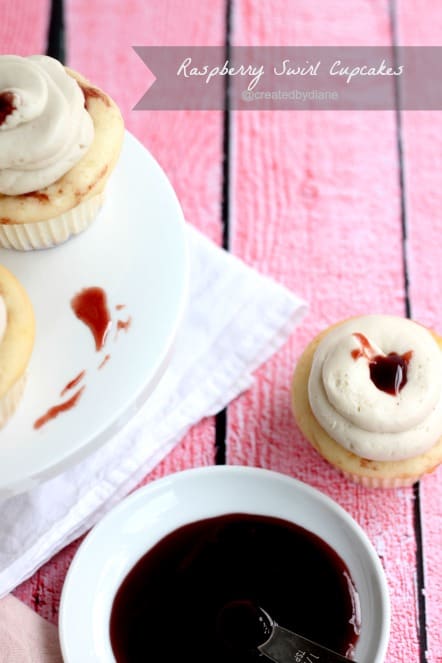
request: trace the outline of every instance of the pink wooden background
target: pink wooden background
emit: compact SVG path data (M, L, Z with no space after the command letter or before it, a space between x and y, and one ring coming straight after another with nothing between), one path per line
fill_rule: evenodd
M247 112L232 112L230 120L230 249L245 261L288 286L310 302L310 312L289 343L259 370L254 387L227 408L226 463L262 466L286 473L320 488L344 506L366 530L379 553L389 580L392 605L392 624L387 663L442 662L442 576L440 560L442 545L442 469L424 479L418 487L384 492L365 490L345 481L315 454L296 429L289 408L288 387L295 362L311 336L328 324L351 314L383 311L404 315L406 302L401 216L406 220L410 307L413 318L442 332L440 289L442 282L442 114L438 112L405 112L398 122L395 112ZM145 67L133 52L131 45L223 45L226 40L226 0L148 0L67 0L65 7L67 62L108 91L121 106L127 127L149 148L168 174L181 201L187 219L220 244L222 236L223 146L224 115L221 111L131 112L145 88ZM442 4L429 0L314 0L231 0L231 44L302 45L390 45L395 37L400 45L442 45ZM49 0L1 0L0 51L27 54L46 51ZM77 542L61 552L14 593L48 620L56 622L61 588L67 568L77 548ZM145 482L179 469L215 463L215 423L212 419L199 423ZM420 593L422 567L426 594ZM401 167L405 196L401 199Z

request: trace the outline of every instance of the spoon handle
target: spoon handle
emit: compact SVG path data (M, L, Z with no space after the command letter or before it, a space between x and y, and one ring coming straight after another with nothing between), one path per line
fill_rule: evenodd
M350 663L356 662L335 652L286 629L273 622L273 628L270 636L267 641L262 644L258 647L259 651L270 659L277 663Z

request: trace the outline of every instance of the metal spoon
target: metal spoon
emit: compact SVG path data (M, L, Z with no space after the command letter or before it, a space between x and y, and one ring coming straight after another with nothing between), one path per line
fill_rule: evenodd
M276 663L354 663L356 662L300 635L278 625L267 612L252 601L247 599L232 601L223 606L218 615L217 628L220 638L226 647L237 652L258 651Z
M258 610L267 621L271 629L268 639L257 647L260 652L273 661L277 663L292 663L295 661L301 663L340 663L354 661L300 635L278 625L264 609L258 607Z

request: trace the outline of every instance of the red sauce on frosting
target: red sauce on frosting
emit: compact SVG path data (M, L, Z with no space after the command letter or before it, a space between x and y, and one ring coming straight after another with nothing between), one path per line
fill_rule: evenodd
M16 110L15 101L15 96L12 92L8 91L4 91L0 93L0 126L5 122L6 118Z
M376 352L375 351L366 337L361 333L354 333L353 336L358 340L360 344L360 348L357 348L351 351L351 356L356 360L361 357L365 357L367 360L371 360L375 356Z
M83 378L87 371L83 370L74 378L66 384L66 385L60 393L61 397L65 395L65 393L75 387Z
M107 299L106 294L102 288L96 287L90 287L84 289L71 300L71 305L75 314L82 322L88 326L92 333L95 341L96 351L101 350L105 344L106 338L111 326L111 320L107 304Z
M351 356L356 360L361 357L365 357L369 363L370 377L377 388L391 395L396 396L407 382L407 372L409 363L413 353L411 350L402 355L392 352L387 355L378 355L366 337L360 333L354 333L354 335L360 343L360 348L352 349Z
M407 373L408 365L412 355L412 351L408 351L401 356L393 352L386 356L378 355L370 363L370 375L371 379L377 388L391 395L396 396L407 382Z
M73 395L69 400L62 403L54 406L48 409L48 411L34 422L34 429L38 429L47 423L55 418L61 413L67 411L71 409L76 405L82 394L86 386L83 386L76 392Z

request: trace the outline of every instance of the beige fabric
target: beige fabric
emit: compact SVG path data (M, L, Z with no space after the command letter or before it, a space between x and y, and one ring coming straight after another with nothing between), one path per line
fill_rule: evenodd
M0 600L0 663L63 663L59 645L56 627L47 622L13 596L9 595Z

